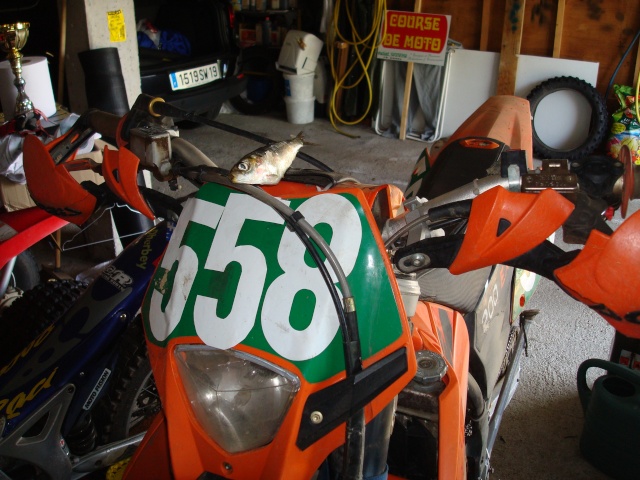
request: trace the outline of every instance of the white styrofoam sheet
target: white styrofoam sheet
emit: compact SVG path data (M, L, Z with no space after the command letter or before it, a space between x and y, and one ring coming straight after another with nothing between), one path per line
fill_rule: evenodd
M499 53L459 49L453 54L451 60L451 72L445 99L442 133L442 137L449 137L470 114L496 91L499 63ZM564 148L581 140L588 130L590 108L582 97L570 91L562 91L550 95L541 102L537 112L535 126L537 135L548 145L555 148ZM550 78L560 76L571 76L579 78L595 86L598 72L598 63L534 56L520 55L518 65L515 92L517 96L526 97L535 86Z

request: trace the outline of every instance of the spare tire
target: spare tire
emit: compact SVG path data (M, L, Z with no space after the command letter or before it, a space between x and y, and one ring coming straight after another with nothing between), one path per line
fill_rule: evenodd
M564 76L551 78L535 87L527 97L530 103L533 137L533 151L539 158L554 159L566 158L572 160L589 155L602 143L607 132L608 116L604 99L596 89L588 83L575 77ZM545 97L560 90L572 90L583 96L591 107L591 116L587 138L579 145L570 149L553 148L543 142L538 135L535 129L535 117L537 108Z

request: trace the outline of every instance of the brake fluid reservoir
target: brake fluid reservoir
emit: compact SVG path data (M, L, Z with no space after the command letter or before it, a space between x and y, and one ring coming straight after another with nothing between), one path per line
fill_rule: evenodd
M408 317L415 315L417 305L420 293L420 287L415 274L412 273L404 275L400 274L396 275L396 278L403 301L405 310Z

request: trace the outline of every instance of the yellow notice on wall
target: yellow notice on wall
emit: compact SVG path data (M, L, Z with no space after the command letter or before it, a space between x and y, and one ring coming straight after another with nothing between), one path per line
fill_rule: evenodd
M126 32L124 16L122 10L113 11L107 12L109 33L110 33L110 42L122 42L126 41Z

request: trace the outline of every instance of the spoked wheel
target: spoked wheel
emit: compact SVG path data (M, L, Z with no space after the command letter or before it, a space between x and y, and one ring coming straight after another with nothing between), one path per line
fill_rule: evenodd
M604 100L598 91L588 83L578 78L565 76L552 78L536 86L527 97L530 103L533 132L533 148L535 153L542 158L551 159L557 159L564 158L572 160L580 158L590 154L601 144L607 132L608 120L607 110ZM536 130L536 116L543 101L552 102L551 95L561 91L569 91L586 101L592 109L587 136L574 145L563 147L555 147L548 145Z
M16 257L16 262L14 266L13 274L15 283L15 287L23 291L32 290L40 281L40 266L34 255L28 250L26 250Z
M129 326L121 341L121 349L119 361L114 371L114 376L108 394L102 399L97 412L97 420L102 426L102 443L107 443L123 439L147 430L156 414L162 408L155 384L147 354L141 318L138 316Z
M282 77L280 73L275 67L275 61L268 49L256 46L244 49L242 53L242 65L243 73L247 79L247 89L239 95L230 99L230 103L241 113L252 115L267 113L273 109L283 94Z
M6 290L3 296L0 296L0 317L2 316L2 312L15 302L26 291L33 290L40 282L40 266L35 257L28 249L16 257Z

